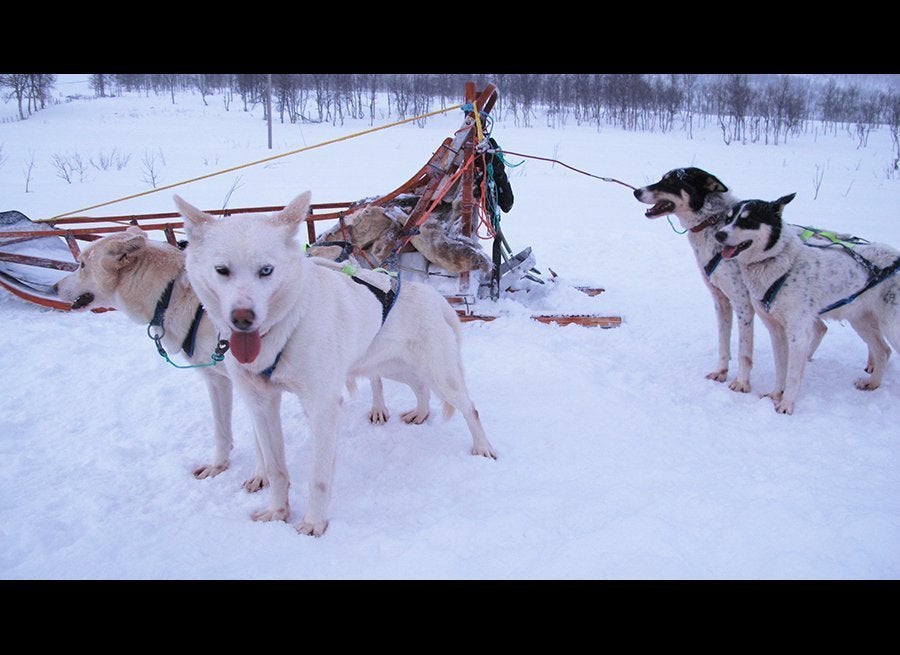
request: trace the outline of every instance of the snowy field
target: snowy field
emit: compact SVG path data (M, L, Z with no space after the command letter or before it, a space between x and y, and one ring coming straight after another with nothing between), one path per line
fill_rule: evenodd
M501 224L514 251L531 245L539 267L559 274L558 288L530 300L531 309L504 299L508 317L463 325L463 353L469 387L499 460L468 456L470 437L459 414L445 422L438 411L421 427L401 424L398 414L414 404L407 387L385 384L392 419L383 427L368 424L368 384L345 402L329 530L320 540L302 536L293 529L305 508L311 448L303 412L292 396L283 405L293 515L290 523L255 523L249 518L267 499L240 489L255 467L250 415L236 402L232 467L215 478L196 481L190 471L211 457L213 446L207 394L198 374L166 365L141 326L117 312L77 314L48 310L0 292L0 371L0 578L8 580L197 579L726 580L884 580L900 578L900 359L894 354L880 390L862 393L852 385L865 364L866 348L849 326L833 322L806 376L794 415L778 415L767 397L775 376L768 335L757 318L752 394L738 394L704 378L717 361L714 310L687 241L663 219L649 221L629 190L544 161L508 156L515 206ZM274 148L268 151L262 109L226 111L221 99L132 95L58 103L20 122L0 123L2 210L17 210L36 221L150 189L148 170L167 185L368 129L369 121L274 126ZM785 219L900 245L900 176L890 171L891 141L886 127L873 131L865 149L846 133L824 135L820 126L781 145L725 145L716 127L663 134L574 125L547 129L539 117L530 129L497 119L492 135L506 150L556 159L583 170L639 186L678 166L697 166L712 172L743 198L773 199L797 191ZM407 180L460 125L463 113L456 109L421 126L403 125L104 208L90 215L174 211L173 192L204 209L284 204L308 188L315 202L355 200L391 191ZM624 323L615 329L546 325L528 319L529 309L620 315ZM61 180L51 162L55 155L98 160L116 153L128 162L120 169L87 167L84 179ZM607 290L593 299L570 288L584 283ZM60 76L59 95L72 95L68 76Z

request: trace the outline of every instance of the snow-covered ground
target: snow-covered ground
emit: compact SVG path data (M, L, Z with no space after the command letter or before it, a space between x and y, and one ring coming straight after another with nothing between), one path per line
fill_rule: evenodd
M463 350L469 387L499 460L469 456L469 435L459 414L445 422L438 412L422 427L401 424L398 413L414 403L407 387L386 383L392 419L381 427L367 423L368 385L346 401L329 529L321 539L300 536L291 523L255 523L249 515L267 501L240 488L255 466L250 416L236 404L233 466L217 477L197 482L190 471L213 453L207 394L197 373L172 368L158 356L144 329L120 312L78 314L47 310L0 292L0 488L0 579L897 579L900 573L900 362L894 354L881 389L862 393L852 385L865 364L866 348L849 326L833 322L807 374L794 415L778 415L767 398L774 374L768 336L758 319L752 394L738 394L704 377L716 363L714 310L686 240L663 220L649 221L629 190L544 161L508 156L516 205L501 223L514 251L531 245L539 268L557 272L559 288L529 302L541 310L621 315L624 323L615 330L540 324L509 299L500 303L510 314L496 321L465 323ZM268 150L261 108L226 111L221 99L127 94L116 98L84 99L52 106L23 121L0 123L2 210L18 210L36 221L150 189L151 170L160 187L371 128L368 121L274 126L274 149ZM834 135L815 127L782 145L724 145L717 127L665 134L580 126L520 128L497 119L492 135L506 150L559 160L582 170L641 186L674 167L698 166L715 174L741 197L774 198L797 191L785 218L900 246L897 173L890 175L891 137L885 128L873 132L865 149L846 133ZM456 109L419 126L403 125L93 211L95 215L173 211L173 192L205 209L280 204L311 188L314 202L354 200L391 191L409 178L462 122ZM304 510L311 449L305 419L295 398L283 405L294 523ZM91 160L120 157L125 167L86 168L84 180L62 181L52 163L53 156ZM581 283L607 290L593 299L570 289ZM73 95L70 78L61 77L58 94Z

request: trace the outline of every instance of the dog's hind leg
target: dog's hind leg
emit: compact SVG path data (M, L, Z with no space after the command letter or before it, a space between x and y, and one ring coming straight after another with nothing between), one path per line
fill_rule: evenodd
M445 404L445 415L448 419L455 408L464 417L473 440L471 454L497 459L497 455L493 447L490 443L482 426L478 412L471 400L465 384L462 368L459 363L448 362L448 367L439 370L445 371L445 375L434 375L428 380L428 384Z
M881 332L877 318L871 314L867 314L861 317L855 317L849 320L852 327L868 346L868 362L867 371L870 375L869 379L863 378L856 380L855 385L860 390L874 390L880 386L891 351Z
M815 333L808 357L808 361L812 361L814 354L817 350L828 329L825 323L821 319L817 319L815 325Z
M201 479L215 476L228 468L230 454L233 447L232 420L232 385L228 377L220 374L204 371L203 376L211 403L215 442L215 455L212 463L198 467L193 472L194 478Z
M405 423L420 424L424 423L430 415L430 391L427 385L418 380L410 380L406 382L414 392L417 402L416 407L403 413L401 417Z

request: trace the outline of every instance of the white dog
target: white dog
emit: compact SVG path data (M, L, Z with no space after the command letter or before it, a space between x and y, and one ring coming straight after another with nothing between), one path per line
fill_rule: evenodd
M795 193L771 202L752 200L739 202L726 212L727 224L716 232L716 238L723 246L722 257L737 261L757 312L771 334L776 370L776 389L770 394L779 413L793 413L808 356L816 341L818 319L847 320L868 346L870 378L856 381L857 388L870 390L879 387L891 351L883 336L896 348L900 348L900 279L893 275L900 264L900 252L886 245L857 241L853 243L831 242L827 245L808 245L801 240L796 231L786 228L782 219L783 207L795 197Z
M313 437L314 460L309 485L308 508L297 528L301 533L319 536L327 529L327 508L331 493L338 435L342 389L347 379L380 375L435 391L448 408L457 408L465 419L473 439L472 454L496 458L466 388L461 361L459 320L453 309L433 287L404 281L391 303L390 295L373 291L372 277L384 274L369 272L368 278L348 275L332 267L315 265L300 254L295 234L309 211L310 193L306 191L275 215L216 219L175 196L176 205L183 216L190 245L187 249L186 269L192 285L218 329L229 336L231 349L226 359L235 387L248 403L270 487L269 508L253 514L256 520L287 520L289 516L289 478L285 461L280 411L281 391L296 393L309 418Z

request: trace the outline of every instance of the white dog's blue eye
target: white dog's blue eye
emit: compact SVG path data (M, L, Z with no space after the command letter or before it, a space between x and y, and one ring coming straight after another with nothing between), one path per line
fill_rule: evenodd
M272 265L264 265L259 271L259 277L263 277L271 275L274 269Z
M221 275L226 277L230 274L230 270L227 266L217 265L215 268L216 272Z

